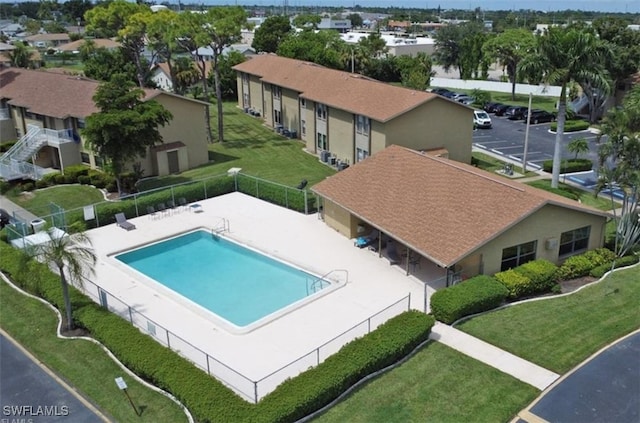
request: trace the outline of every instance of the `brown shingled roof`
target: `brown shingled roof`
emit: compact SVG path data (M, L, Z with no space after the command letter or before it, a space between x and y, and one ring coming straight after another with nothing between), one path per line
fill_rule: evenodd
M563 197L497 176L468 165L397 146L391 146L367 159L318 183L311 189L321 196L340 205L358 217L392 236L441 266L449 267L470 253L545 205L552 204L603 216L607 214Z
M68 33L44 33L42 34L37 34L26 37L25 40L29 42L46 41L55 41L70 40Z
M90 39L94 42L95 48L103 48L112 49L122 46L119 42L108 39ZM87 40L83 39L78 39L80 40L73 41L57 47L58 51L79 51L82 46L84 45Z
M265 82L292 89L301 93L301 97L339 109L366 116L380 122L386 122L428 101L440 98L435 94L398 87L358 75L326 68L316 64L277 56L268 54L256 56L233 67L238 71L258 76ZM467 107L461 104L460 107Z
M8 99L9 104L26 108L32 113L64 119L68 117L84 118L99 111L94 102L93 97L99 85L97 81L78 76L69 75L53 72L41 71L18 68L8 68L0 71L0 99ZM153 99L159 95L169 95L204 104L206 103L164 92L160 90L145 89L145 100Z

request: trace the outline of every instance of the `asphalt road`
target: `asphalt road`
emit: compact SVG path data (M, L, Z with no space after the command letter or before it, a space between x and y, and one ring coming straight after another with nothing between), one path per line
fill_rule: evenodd
M92 423L105 421L104 417L96 415L89 407L93 408L84 400L79 398L78 394L72 392L69 387L53 376L39 365L21 349L5 336L0 333L0 422L18 422L41 423L59 422L70 423Z
M549 422L581 423L585 422L594 423L598 422L635 423L640 422L640 333L637 333L616 343L575 371L553 388L530 409L531 413Z
M491 114L493 129L478 129L473 131L473 146L503 156L508 159L521 163L523 159L526 128L524 121L511 121L504 117L499 117ZM537 169L542 166L543 161L553 159L556 134L549 132L550 122L536 125L530 125L529 130L527 154L527 164ZM563 147L562 158L572 158L576 156L567 150L567 146L573 139L586 138L590 147L590 153L579 157L588 158L597 164L597 153L598 147L597 136L586 130L572 133L564 133L563 138Z

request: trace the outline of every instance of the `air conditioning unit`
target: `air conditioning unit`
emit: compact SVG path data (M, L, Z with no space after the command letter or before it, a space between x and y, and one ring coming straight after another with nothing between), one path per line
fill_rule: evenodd
M556 238L550 238L545 240L545 249L548 250L552 250L558 247L558 239Z

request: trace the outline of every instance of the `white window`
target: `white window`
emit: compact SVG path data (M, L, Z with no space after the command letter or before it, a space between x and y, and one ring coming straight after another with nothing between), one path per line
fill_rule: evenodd
M316 110L317 118L320 120L326 120L327 118L327 109L326 105L321 104L317 104L316 106Z
M582 252L587 250L590 234L590 226L585 227L562 233L560 238L559 257L563 257Z
M280 99L281 97L281 87L273 85L272 86L273 97L276 99Z
M326 134L317 133L317 146L318 150L327 150L327 138Z
M304 107L302 108L306 107L306 99L302 98L301 97L300 102L301 107Z
M280 110L274 110L274 120L276 124L282 124L282 114Z
M370 119L364 116L360 115L356 115L356 131L358 134L369 135L370 121Z
M368 151L365 150L360 148L357 148L356 151L356 162L359 162L367 158L369 155Z
M519 266L536 258L536 251L537 241L533 241L510 247L503 249L502 257L501 272Z
M306 135L306 122L307 121L303 120L301 122L301 131L302 135Z

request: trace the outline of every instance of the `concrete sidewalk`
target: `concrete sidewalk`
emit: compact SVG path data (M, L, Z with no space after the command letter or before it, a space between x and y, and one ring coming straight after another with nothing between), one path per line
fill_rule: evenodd
M491 366L539 389L544 390L561 376L525 360L454 328L436 321L429 338L442 343L473 358Z
M6 211L13 216L15 211L20 218L25 220L29 222L39 217L26 210L22 208L18 205L8 199L4 196L0 195L0 207Z

